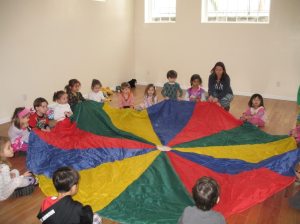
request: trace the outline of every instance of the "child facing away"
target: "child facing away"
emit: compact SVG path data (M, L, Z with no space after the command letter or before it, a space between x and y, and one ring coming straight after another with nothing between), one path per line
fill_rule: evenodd
M58 121L62 121L63 120L67 117L70 117L73 113L69 104L68 103L68 97L67 93L61 90L61 91L54 92L53 101L57 103L57 104L54 109L54 120Z
M209 77L208 94L209 95L208 100L209 102L213 102L222 107L227 111L231 110L230 109L230 104L233 99L233 94L230 83L230 78L226 71L226 70L225 66L223 62L217 62L213 68L211 69L211 73Z
M189 101L199 102L202 101L206 101L205 91L202 87L201 89L202 84L202 80L200 76L201 75L195 74L193 76L192 74L190 81L191 87L188 89L187 90L186 94L185 99Z
M258 127L264 127L265 125L265 110L264 106L263 97L259 94L253 94L250 99L248 103L248 108L243 114L241 118L242 121L247 121L254 125Z
M125 82L124 81L121 85L121 93L119 95L119 108L134 108L134 98L132 93L131 90L129 83Z
M211 209L219 202L219 196L220 192L218 183L212 178L203 176L198 180L192 190L193 199L194 199L196 206L191 207L191 206L186 207L183 213L178 222L180 224L199 224L197 223L206 224L226 224L225 220L222 214Z
M20 175L19 171L15 169L9 169L11 168L11 164L7 161L7 158L11 158L14 154L10 141L5 141L2 139L0 139L0 201L6 200L8 198L13 195L17 196L28 195L32 193L34 189L34 185L36 181L34 177L33 178L31 173L27 171L22 175Z
M94 213L89 205L83 206L80 202L72 200L72 197L77 193L78 189L79 178L79 173L75 170L69 167L62 167L54 172L52 179L55 188L59 195L55 196L47 197L43 202L40 211L37 216L40 221L44 224L74 224L72 223L97 224L102 223L101 217Z
M144 99L143 103L139 105L140 109L145 109L157 103L158 102L157 98L156 89L154 85L155 84L148 84L145 89L144 95Z
M47 100L41 97L38 98L33 101L33 108L34 106L35 113L30 114L29 121L29 126L31 129L36 128L37 128L43 131L50 131L49 122L49 120L47 114L48 108L48 104Z
M93 91L88 94L88 99L91 100L98 102L105 102L106 100L106 99L102 91L101 92L102 85L100 81L96 79L94 79L92 80L91 89Z
M179 99L180 100L183 94L183 92L180 86L176 81L177 77L177 72L173 70L171 70L167 72L167 76L168 82L164 84L163 88L161 92L162 96L166 99L171 99L175 100Z
M24 151L23 152L27 151L29 139L29 134L30 134L29 130L29 126L28 121L29 123L30 110L24 107L20 107L16 108L13 114L11 121L11 125L8 131L8 135L12 144L12 149L13 147L14 152L20 151Z
M79 90L80 90L81 84L77 79L70 79L68 85L65 86L66 93L68 94L68 102L71 107L75 105L80 102L85 101L85 99L82 95Z

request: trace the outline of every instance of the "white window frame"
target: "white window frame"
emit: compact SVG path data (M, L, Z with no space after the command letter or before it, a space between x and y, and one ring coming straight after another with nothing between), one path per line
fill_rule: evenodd
M145 6L144 10L145 16L145 23L175 23L176 21L176 0L144 0L144 4ZM170 5L169 7L159 8L161 7L158 7L163 5L163 1L166 1L165 5ZM175 10L172 6L172 3L174 3L175 1Z
M216 0L202 0L201 9L201 22L204 23L244 23L265 24L269 24L270 20L270 16L271 0ZM248 5L247 9L241 10L242 9L230 10L228 8L233 7L228 5L231 4L244 4L247 3ZM257 10L251 9L251 1L252 1L252 5L256 1L261 7L261 4L265 4L265 10ZM223 9L225 9L224 4L227 4L227 8L226 10L219 10L218 12L217 6L218 2L222 2ZM209 8L213 8L212 7L216 8L209 13ZM239 5L234 6L238 8Z

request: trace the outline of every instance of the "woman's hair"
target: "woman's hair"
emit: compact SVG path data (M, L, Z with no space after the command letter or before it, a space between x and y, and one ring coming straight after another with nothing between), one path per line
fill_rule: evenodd
M73 86L77 84L81 85L81 83L76 79L71 79L70 81L69 79L68 85L65 86L65 89L67 93L70 93Z
M129 83L127 82L123 82L121 85L121 90L126 89L124 88L129 88L130 89L131 88Z
M202 82L202 80L199 74L193 74L191 77L190 81L191 87L194 80L199 80L201 86Z
M66 92L62 90L55 92L53 96L53 101L55 102L61 98L65 93L66 95Z
M193 198L197 207L198 208L204 211L207 211L214 207L214 205L218 202L219 194L220 192L218 183L212 178L204 176L198 180L192 190L192 192Z
M156 95L156 89L154 85L155 84L148 84L145 89L144 95L147 96L148 96L148 91L152 86L154 88L153 99Z
M18 115L20 115L18 114L26 108L24 107L19 107L17 108L16 108L11 119L11 123L15 125L14 126L18 128L19 129L21 128L20 119Z
M102 87L102 85L100 81L96 79L94 79L92 80L91 89L93 89L96 85L100 85L98 86Z
M211 70L212 75L214 72L215 74L215 70L217 66L224 68L223 69L223 74L227 74L225 66L223 62L217 62L213 68Z
M260 102L259 108L261 106L265 107L264 106L263 97L259 94L255 93L257 94L253 94L250 99L248 103L249 108L250 107L253 107L253 102L252 104L253 99L258 98L259 98Z
M174 70L169 70L167 73L167 78L177 78L177 72Z
M54 172L52 179L54 185L57 191L61 193L70 191L73 185L74 185L78 184L79 180L79 173L74 169L70 167L62 167L60 168Z
M4 147L5 149L6 144L10 144L9 141L10 140L7 140L0 138L0 153L1 155L4 151ZM7 161L7 158L0 156L0 164L5 164L9 166L10 167L11 167L11 163Z

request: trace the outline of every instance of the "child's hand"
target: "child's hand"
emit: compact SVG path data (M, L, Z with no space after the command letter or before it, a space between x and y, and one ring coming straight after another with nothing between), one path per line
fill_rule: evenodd
M23 175L24 177L28 177L32 176L32 173L30 171L26 171Z
M74 113L70 112L65 112L65 114L68 118L69 117Z
M10 176L12 179L16 177L16 174L14 173L10 173Z
M218 98L213 98L213 102L218 103Z
M214 98L211 96L209 96L208 100L209 102L213 102Z

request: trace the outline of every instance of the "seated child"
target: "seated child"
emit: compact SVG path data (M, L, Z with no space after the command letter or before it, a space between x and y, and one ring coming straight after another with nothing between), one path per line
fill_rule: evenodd
M85 101L85 99L82 95L79 90L80 90L81 84L77 79L70 79L68 85L65 86L66 93L68 94L68 102L71 107L75 105L80 102Z
M33 105L35 112L35 113L30 114L29 121L29 126L32 130L32 128L37 128L43 131L50 131L48 115L47 117L48 105L48 103L46 99L40 97L36 99L35 98Z
M150 84L145 88L144 97L144 101L143 103L139 105L140 109L145 109L157 103L158 99L157 101L156 89L154 85L155 84Z
M219 185L213 178L203 176L196 183L192 190L193 199L194 199L196 206L191 207L191 206L186 207L182 215L179 220L178 224L199 224L197 223L206 224L224 224L226 223L223 215L218 212L211 210L219 201Z
M252 95L248 103L248 109L243 114L241 118L239 118L243 121L247 121L251 123L256 126L260 127L264 127L265 125L265 110L264 106L263 97L259 94L256 94Z
M47 197L43 202L39 213L37 216L43 224L69 224L80 223L91 224L102 223L101 218L97 214L93 214L92 208L88 205L84 206L79 202L72 199L72 197L77 193L79 180L79 173L75 170L69 167L62 167L55 171L52 178L53 182L55 188L58 193L58 196Z
M98 102L105 102L106 100L106 99L102 91L100 90L102 86L100 81L95 79L92 80L92 86L91 84L92 93L91 91L88 95L88 99Z
M8 135L12 144L12 149L13 147L14 152L21 151L27 151L29 139L29 132L28 125L29 127L28 121L29 123L30 110L26 108L22 107L18 107L20 108L16 108L13 114L11 122L11 125L8 131Z
M297 101L298 109L298 113L297 117L296 126L295 128L291 130L290 135L295 138L295 139L299 147L300 145L300 87L299 85L298 92Z
M53 101L57 103L57 104L54 109L54 120L58 121L62 121L63 120L67 117L70 117L73 113L68 102L68 97L67 93L61 90L54 93L53 100Z
M169 70L171 71L168 71L167 76L168 82L164 84L163 88L161 92L162 96L166 99L171 99L176 100L181 98L183 94L183 92L179 84L177 83L176 82L177 76L177 72L173 70Z
M131 91L130 85L126 82L125 82L121 84L121 93L119 95L119 108L134 108L134 99L133 95Z
M36 180L35 179L30 172L26 172L22 175L20 175L18 170L14 169L10 170L11 165L7 160L7 158L11 158L14 154L13 150L9 141L5 141L1 139L0 142L0 201L1 201L5 200L11 196L16 192L16 196L18 196L27 195L32 193L34 189L34 184L36 184Z
M202 101L206 101L205 92L205 91L202 87L201 89L202 84L202 80L200 76L198 74L194 74L193 76L192 74L190 81L191 87L188 89L187 90L186 94L185 99L189 101L193 101L197 102Z
M290 198L289 199L289 204L291 208L292 206L292 208L300 210L300 190L299 190ZM294 169L296 177L296 182L299 183L300 181L300 162L297 162Z

